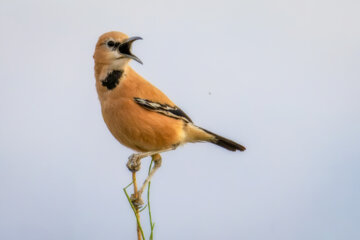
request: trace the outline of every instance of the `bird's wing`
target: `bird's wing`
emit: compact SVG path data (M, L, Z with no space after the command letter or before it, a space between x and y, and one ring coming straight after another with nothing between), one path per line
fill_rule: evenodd
M192 123L192 121L188 115L179 108L176 106L171 106L167 104L163 104L156 102L151 101L147 99L137 98L139 97L134 97L134 101L139 105L147 110L156 112L172 118L179 119L180 119L187 123Z

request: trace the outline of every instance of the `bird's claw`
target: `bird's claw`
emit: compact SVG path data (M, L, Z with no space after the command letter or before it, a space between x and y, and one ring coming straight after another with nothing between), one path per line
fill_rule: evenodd
M140 157L136 154L133 154L129 156L127 164L127 168L132 172L136 172L140 170L141 166L141 161Z
M144 204L144 202L139 194L132 194L130 198L130 199L132 203L136 209L140 209Z

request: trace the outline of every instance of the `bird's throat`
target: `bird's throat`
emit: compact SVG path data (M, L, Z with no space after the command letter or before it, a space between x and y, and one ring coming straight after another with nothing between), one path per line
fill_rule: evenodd
M112 72L108 73L108 74L105 79L101 80L102 86L106 87L109 90L111 90L115 88L119 83L120 79L123 74L123 71L121 70L113 70Z

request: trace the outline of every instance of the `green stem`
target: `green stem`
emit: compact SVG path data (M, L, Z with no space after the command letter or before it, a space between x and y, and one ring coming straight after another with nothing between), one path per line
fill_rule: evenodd
M153 224L152 219L151 211L150 200L150 194L151 180L148 184L147 198L148 204L147 204L149 212L149 216L151 231L149 239L152 240L153 240L153 233L154 225L156 224ZM153 163L153 159L152 159L149 167L148 174L149 176Z
M123 189L124 192L128 200L128 201L130 204L136 218L137 223L141 232L143 240L145 240L145 238L141 225L140 221L137 216L135 207L134 206L132 203L132 202L126 190L127 188L133 184L134 183L130 183L129 185L124 188Z

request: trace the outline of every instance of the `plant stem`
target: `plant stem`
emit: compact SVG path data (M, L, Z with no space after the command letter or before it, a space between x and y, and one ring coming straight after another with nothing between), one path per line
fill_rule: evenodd
M145 238L142 227L141 228L140 218L138 213L138 209L136 209L131 200L126 190L131 184L134 184L135 186L134 182L133 182L124 188L123 189L124 192L128 200L129 204L130 204L136 218L137 224L137 234L138 240L142 240L141 239L145 240ZM136 181L136 175L135 177L135 183ZM134 176L133 175L133 180L134 180Z
M141 238L140 221L139 209L136 206L135 210L135 214L137 219L137 236L138 240L141 240L142 238ZM132 176L134 192L134 197L137 198L138 196L137 184L136 177L136 172L132 172ZM145 240L145 238L144 237L143 240Z
M152 221L151 209L150 202L150 192L151 180L148 184L147 199L148 204L147 202L147 204L149 213L149 217L150 223L151 231L149 239L152 240L153 240L153 233L154 225ZM154 156L152 156L152 158L149 168L148 173L149 175L153 164L154 158Z

